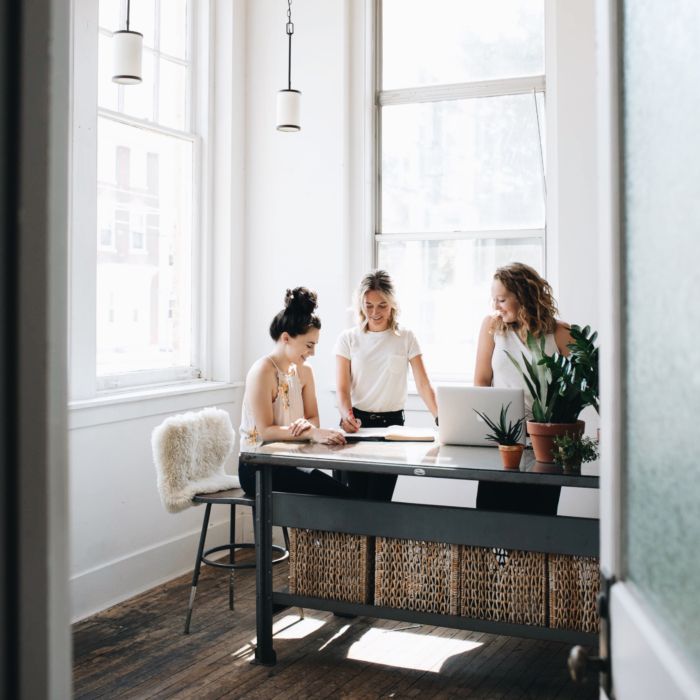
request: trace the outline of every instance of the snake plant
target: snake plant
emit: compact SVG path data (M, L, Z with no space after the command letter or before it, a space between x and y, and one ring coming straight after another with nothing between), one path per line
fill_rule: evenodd
M489 416L475 409L473 409L485 422L492 432L486 436L486 439L495 442L500 445L518 445L523 431L524 421L523 417L514 422L507 420L507 411L511 404L509 402L506 406L501 406L499 422L495 423Z

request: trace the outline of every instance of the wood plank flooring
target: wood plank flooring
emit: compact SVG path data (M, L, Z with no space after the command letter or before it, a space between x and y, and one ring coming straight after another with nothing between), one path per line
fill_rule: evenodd
M189 590L189 576L184 576L74 625L74 694L76 698L174 698L189 699L240 698L275 700L290 698L376 698L583 699L599 697L594 679L579 687L570 681L565 668L569 645L364 618L347 619L308 609L302 621L296 608L283 611L275 618L275 647L279 661L274 669L251 665L255 631L254 570L236 573L236 611L228 610L228 572L203 567L189 636L182 633ZM275 567L276 586L283 587L287 577L287 563Z

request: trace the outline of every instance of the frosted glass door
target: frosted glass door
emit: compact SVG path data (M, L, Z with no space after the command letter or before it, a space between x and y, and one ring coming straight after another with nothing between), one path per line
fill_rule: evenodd
M622 1L622 147L621 151L622 259L622 390L621 569L618 574L645 615L646 627L632 633L627 650L620 646L619 668L613 653L613 677L619 699L626 696L621 690L634 687L627 676L634 667L639 678L663 658L690 672L688 682L700 665L700 460L697 448L700 431L700 133L700 41L700 4L695 0L626 0ZM646 634L659 635L647 659L639 649L633 666L628 665L636 639ZM665 680L665 697L686 697L682 684L673 690ZM611 622L612 637L626 629L624 619ZM651 697L650 679L636 697Z

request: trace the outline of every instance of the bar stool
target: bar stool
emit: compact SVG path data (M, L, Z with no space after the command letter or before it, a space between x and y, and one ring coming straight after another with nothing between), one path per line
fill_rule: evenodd
M234 611L234 570L255 568L255 562L235 562L236 551L240 549L255 549L255 543L236 542L236 526L235 522L237 505L251 507L254 521L255 515L255 499L247 496L241 487L215 493L197 494L192 498L192 502L206 504L198 546L184 630L184 634L189 634L191 617L202 563L218 568L229 570L229 609ZM208 528L212 505L230 505L229 536L229 543L205 549L206 536ZM287 528L283 527L285 546L272 544L272 549L280 554L272 561L273 565L287 560L289 556L289 538ZM228 551L228 562L209 558L213 553Z
M236 550L255 547L254 543L237 542L235 528L236 506L249 506L254 511L255 500L245 494L237 477L225 473L224 465L233 450L235 435L228 412L211 407L198 411L175 415L167 418L153 430L151 441L157 477L157 486L162 504L169 513L177 513L199 503L206 504L199 541L187 611L184 632L189 633L191 617L202 563L230 571L229 592L229 608L234 610L234 573L236 569L255 568L255 562L236 562ZM229 537L228 543L205 549L206 538L212 505L228 505L230 509ZM289 542L287 531L283 529L286 546L272 545L279 555L272 563L280 563L288 558ZM214 553L228 551L228 562L211 558Z

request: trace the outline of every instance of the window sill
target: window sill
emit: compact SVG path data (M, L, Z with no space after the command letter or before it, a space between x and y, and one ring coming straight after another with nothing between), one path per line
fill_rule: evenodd
M237 402L239 390L245 385L243 381L230 383L202 380L198 380L160 386L141 387L136 389L102 392L95 398L70 402L68 406L69 412L69 430L77 429L136 419L148 416L186 411L213 405Z

